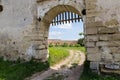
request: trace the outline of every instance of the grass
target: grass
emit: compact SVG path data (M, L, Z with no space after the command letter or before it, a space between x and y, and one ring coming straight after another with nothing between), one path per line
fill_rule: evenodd
M18 61L14 62L10 61L3 61L3 59L0 59L0 80L23 80L27 77L28 77L37 72L40 72L44 70L48 69L49 65L49 64L48 62L42 63L44 62L36 62L33 60L32 60L29 62L22 62ZM65 58L69 55L68 51L66 49L56 48L50 48L50 56L49 60L51 65L55 64L61 60Z
M81 51L85 53L86 51L85 47L66 47L66 49L77 50Z
M22 62L18 61L16 62L6 61L2 61L4 60L0 59L0 80L23 80L27 77L32 75L33 74L37 72L40 72L44 70L48 69L50 63L51 66L52 65L53 65L59 62L64 59L68 56L69 56L69 54L68 49L79 50L85 52L85 48L83 47L53 47L49 48L50 53L49 62L49 63L47 62L44 63L40 62L36 62L32 60L29 62ZM85 66L82 76L81 74L81 79L79 80L120 80L119 77L114 75L110 76L102 76L92 72L89 68L89 62L85 62ZM53 79L51 80L57 80L55 79L57 78ZM62 76L57 76L60 77Z
M112 75L110 76L111 75L107 76L98 75L98 74L91 71L89 67L89 62L86 61L84 67L85 65L84 69L83 74L82 72L81 79L79 80L120 80L120 76L119 78L117 75Z
M75 50L79 50L83 52L85 52L85 47L50 47L49 49L49 53L50 57L49 55L49 60L48 60L50 65L55 65L55 64L60 62L60 61L65 59L65 58L69 56L69 54L68 49Z
M67 49L59 47L53 47L49 48L49 53L50 57L49 55L49 60L48 60L50 65L55 65L55 64L60 62L60 61L65 59L65 58L69 56L69 53Z
M39 72L48 68L49 67L48 62L43 63L41 62L35 62L32 60L29 62L20 63L18 60L17 62L3 61L1 58L0 61L0 80L23 80L27 77L32 75L33 74L37 72Z

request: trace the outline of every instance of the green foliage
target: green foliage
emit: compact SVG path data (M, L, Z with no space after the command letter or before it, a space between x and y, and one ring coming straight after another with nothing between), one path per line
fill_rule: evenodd
M75 47L80 47L80 44L75 44Z
M65 49L60 47L53 47L49 48L49 53L50 57L49 55L49 61L50 65L53 65L59 62L64 59L68 56L69 56L69 54L68 50Z
M72 44L70 44L69 47L74 47L74 45Z
M80 44L80 46L84 46L84 38L80 38L78 41L78 44Z
M84 70L81 76L81 79L79 80L120 80L120 78L119 77L115 75L109 76L105 76L99 75L96 73L92 72L90 68L89 67L89 62L86 61L84 66Z
M0 80L23 80L27 77L32 75L33 74L37 72L39 72L48 68L49 66L48 62L43 63L41 62L34 62L32 59L30 62L26 62L20 63L19 61L15 62L7 61L3 61L1 58L0 61Z
M81 51L85 53L86 53L86 51L85 47L65 47L65 49L77 50Z
M84 33L82 32L78 34L81 36L84 36Z
M55 47L58 47L60 45L57 43L56 42Z
M52 42L51 44L50 42L49 47L53 47Z
M68 47L68 45L69 44L65 43L61 46L64 47Z

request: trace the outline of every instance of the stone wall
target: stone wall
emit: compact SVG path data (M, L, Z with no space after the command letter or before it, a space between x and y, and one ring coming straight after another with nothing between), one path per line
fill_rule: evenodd
M119 7L120 1L116 0L86 0L0 0L0 52L0 56L4 57L4 60L16 60L19 58L23 59L28 61L33 57L38 60L46 60L48 56L48 44L47 42L49 30L49 26L53 18L58 15L58 14L66 11L70 11L78 14L82 16L84 23L85 36L85 40L87 52L87 60L91 61L91 69L98 70L99 70L100 65L101 66L100 70L104 72L110 72L119 73L120 67L120 40L120 26L120 5ZM83 15L81 11L86 10L86 15Z
M86 19L87 17L86 26L87 26L86 31L86 39L87 55L88 53L87 58L90 62L91 60L91 68L94 69L98 69L101 64L103 66L101 70L100 68L101 71L106 72L120 73L120 72L116 71L117 70L115 69L120 70L120 55L119 51L120 41L120 28L119 30L120 22L120 14L119 16L120 10L120 5L119 7L120 1L116 0L115 1L111 0L103 1L105 0L86 0L86 8L87 12Z
M0 4L3 8L3 9L0 13L0 25L1 23L0 28L0 56L3 56L5 60L9 59L10 60L15 60L19 58L19 57L23 57L23 56L28 53L27 52L28 48L27 49L26 45L28 42L24 40L24 36L26 35L33 25L33 15L32 8L33 10L33 5L35 5L35 4L34 0L26 0L28 1L22 0L0 0L1 1Z

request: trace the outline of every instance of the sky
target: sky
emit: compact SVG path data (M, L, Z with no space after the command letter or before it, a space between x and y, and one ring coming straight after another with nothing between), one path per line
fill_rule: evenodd
M83 32L83 23L81 20L80 22L72 23L63 24L55 26L50 25L49 34L49 39L55 39L68 40L78 40L78 39L83 37L84 36L80 36L79 33Z

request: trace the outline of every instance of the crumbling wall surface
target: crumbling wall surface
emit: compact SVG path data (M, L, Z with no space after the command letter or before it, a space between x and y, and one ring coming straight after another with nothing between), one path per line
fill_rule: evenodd
M15 60L23 54L21 53L25 53L25 49L23 48L25 43L24 39L23 41L24 36L27 31L30 26L31 28L31 25L33 21L33 14L31 10L32 10L34 3L35 5L34 0L0 0L1 1L0 4L1 5L3 6L3 10L0 13L0 56L4 56L4 59Z
M86 30L87 36L86 47L87 45L87 50L88 56L87 54L87 59L91 61L91 68L96 69L98 69L100 65L104 65L102 71L107 72L120 73L119 71L114 71L116 70L120 70L120 14L120 1L118 0L100 0L86 0L86 5L87 13L86 18L87 16L87 21L86 26L87 26ZM109 69L111 71L109 71L105 69Z
M57 6L62 5L68 5L73 7L77 9L77 11L81 13L80 11L85 7L83 4L83 0L45 0L0 0L0 7L3 6L3 11L0 11L0 49L0 57L2 56L6 60L16 60L19 58L23 58L26 60L30 60L31 57L33 57L36 59L44 59L47 57L48 53L47 48L48 50L47 38L48 40L49 26L51 21L53 17L54 16L58 14L56 11L60 12L58 10L57 8L54 13L54 10L49 16L49 14L46 16L47 13ZM61 9L62 11L62 7L58 9ZM74 11L74 9L71 10ZM51 19L49 18L50 16L51 18Z

